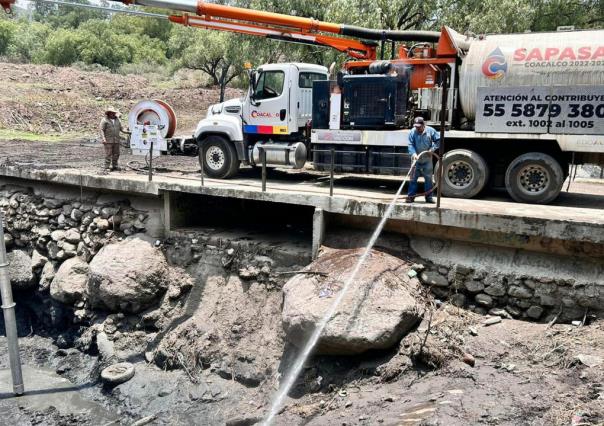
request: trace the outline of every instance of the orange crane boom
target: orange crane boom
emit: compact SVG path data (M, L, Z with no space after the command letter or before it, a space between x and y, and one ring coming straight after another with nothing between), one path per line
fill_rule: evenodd
M127 4L133 4L179 11L185 14L169 16L170 21L183 25L246 34L297 43L318 45L330 47L342 52L355 59L376 60L377 41L416 41L437 42L440 36L440 32L422 31L404 31L378 30L320 21L315 19L210 3L200 0L111 0Z

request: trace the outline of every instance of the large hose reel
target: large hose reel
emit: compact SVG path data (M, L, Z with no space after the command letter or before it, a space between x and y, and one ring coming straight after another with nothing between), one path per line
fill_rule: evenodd
M175 134L177 123L176 114L171 106L165 102L160 100L144 100L137 103L130 111L128 115L128 123L130 129L134 129L136 125L142 125L146 124L158 127L161 136L165 139L171 138Z

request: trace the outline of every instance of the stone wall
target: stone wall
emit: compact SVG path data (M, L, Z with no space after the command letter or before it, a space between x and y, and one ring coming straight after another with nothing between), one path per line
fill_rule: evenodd
M0 186L0 207L5 215L5 241L13 275L20 271L20 276L24 276L28 261L31 265L31 272L28 279L22 278L12 285L18 290L37 287L41 290L47 290L58 268L65 260L78 256L87 262L107 243L119 240L126 236L145 231L148 213L132 208L127 201L97 203L98 198L88 197L84 199L64 197L57 198L51 193L44 194L37 193L31 188L9 185Z
M535 277L519 274L502 274L494 271L482 270L455 265L450 267L432 265L430 266L416 265L415 270L423 284L430 287L433 294L441 300L448 300L456 306L467 308L477 313L504 316L514 318L548 322L557 316L557 321L564 322L581 319L586 315L604 316L604 287L595 283L590 284L578 283L571 279L557 279L541 277Z

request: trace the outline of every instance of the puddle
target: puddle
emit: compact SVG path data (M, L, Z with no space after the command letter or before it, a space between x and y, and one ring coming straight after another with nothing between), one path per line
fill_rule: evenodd
M12 383L10 369L0 369L0 413L12 405L32 411L42 411L54 406L60 414L85 414L102 424L115 421L118 417L104 408L102 405L84 398L81 394L81 390L94 386L93 384L75 385L68 380L56 374L53 370L42 368L35 368L23 365L23 378L25 386L25 395L16 398L12 392Z

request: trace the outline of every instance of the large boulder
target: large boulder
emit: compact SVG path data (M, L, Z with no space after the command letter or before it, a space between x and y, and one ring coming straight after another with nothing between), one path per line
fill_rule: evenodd
M29 288L34 284L32 266L32 260L28 254L21 250L15 250L7 254L8 264L9 262L8 270L10 279L13 289L17 290L21 290Z
M408 273L411 264L393 256L377 251L372 250L322 333L316 348L316 353L345 355L361 353L371 349L385 349L393 346L420 321L424 310L424 305L419 282L416 278L410 278ZM283 288L284 298L282 321L288 340L298 347L302 346L328 312L351 273L363 250L333 250L322 256L306 268L307 273L295 275ZM311 270L322 274L312 274Z
M86 292L89 271L89 267L87 263L76 257L64 261L57 271L50 285L50 294L52 298L66 304L72 304L82 299Z
M90 273L88 283L88 291L89 299L93 307L104 308L114 311L138 312L153 303L167 287L168 265L162 252L154 246L151 241L142 236L132 236L124 241L104 246L90 262Z

